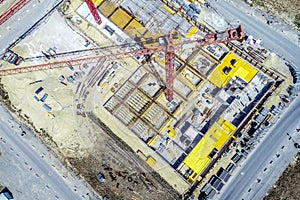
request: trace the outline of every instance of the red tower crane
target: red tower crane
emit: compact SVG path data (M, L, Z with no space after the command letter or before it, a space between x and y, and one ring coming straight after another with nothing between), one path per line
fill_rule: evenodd
M1 25L11 17L23 7L28 3L31 1L29 0L21 0L19 1L10 8L7 11L0 15L0 25ZM2 2L2 1L0 2L1 4Z
M88 7L92 14L94 18L98 25L99 23L99 26L102 22L101 18L100 17L96 7L92 1L93 0L85 0L85 1L88 6Z
M8 75L24 73L43 70L58 68L62 68L72 66L80 66L83 62L92 63L96 63L102 58L107 58L116 59L131 55L140 56L150 56L156 53L164 51L165 52L166 70L166 97L168 101L172 101L173 97L174 64L175 51L181 49L184 44L196 43L197 46L202 46L207 45L227 42L235 40L242 42L244 38L243 26L239 24L239 27L235 29L231 29L220 33L208 34L203 38L197 38L188 40L178 43L173 43L173 32L172 30L168 36L166 36L167 44L154 47L144 48L144 47L124 52L118 53L113 53L97 55L91 56L86 54L92 54L91 50L83 50L75 51L71 52L59 53L55 55L57 57L80 54L81 57L65 60L42 64L37 65L0 70L0 76L4 76ZM128 47L134 45L131 43L113 46L103 47L94 50L110 50L116 47ZM143 43L137 43L139 46L143 45ZM38 56L39 59L45 56ZM28 57L25 61L29 59Z

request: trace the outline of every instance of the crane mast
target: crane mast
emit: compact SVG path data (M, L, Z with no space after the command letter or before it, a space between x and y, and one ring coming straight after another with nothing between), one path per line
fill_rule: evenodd
M99 26L102 22L102 21L96 7L92 1L93 0L85 0L85 1L88 6L88 7L92 14L94 18L98 25L99 23Z
M166 98L168 101L172 101L173 99L173 91L174 73L174 63L175 53L172 35L172 31L171 31L167 40L166 51L165 55L166 69Z
M175 51L181 49L184 44L196 43L197 46L202 46L221 43L232 41L236 40L242 42L244 38L243 26L239 24L239 27L235 29L231 29L220 33L214 33L208 34L203 38L196 38L185 41L178 43L173 43L173 31L171 31L169 35L166 36L167 44L148 48L144 48L144 47L124 52L106 54L90 56L84 55L82 57L71 59L36 65L31 66L19 67L11 69L6 69L0 70L0 76L3 76L30 72L51 69L68 67L69 66L80 66L83 62L90 63L97 63L101 58L114 59L114 60L128 56L135 55L140 56L146 56L148 57L156 53L161 52L165 52L166 81L166 98L169 102L173 100L174 93L173 89L174 75L174 65ZM65 56L70 55L74 55L74 52L61 53L59 54ZM110 47L109 47L103 47L98 49L110 50ZM89 52L85 50L80 51L75 51L76 53L85 52ZM140 45L143 43L136 43ZM117 46L110 46L114 48Z

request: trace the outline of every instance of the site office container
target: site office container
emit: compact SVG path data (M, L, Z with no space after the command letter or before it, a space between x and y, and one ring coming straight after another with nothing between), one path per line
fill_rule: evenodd
M19 65L25 60L20 56L18 56L18 57L14 63L14 64L18 66Z
M15 53L10 50L8 50L4 55L2 59L8 62L9 63L16 65L20 65L24 60L21 56L17 56L19 55Z

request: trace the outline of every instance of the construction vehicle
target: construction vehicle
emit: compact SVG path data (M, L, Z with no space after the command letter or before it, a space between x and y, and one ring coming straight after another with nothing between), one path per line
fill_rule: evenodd
M24 60L23 57L22 57L10 50L7 50L2 59L7 62L11 64L17 65L17 66L21 64Z
M100 25L102 22L102 21L96 7L92 1L93 0L85 0L85 1L88 6L88 7L92 14L96 22L96 23Z
M88 49L69 52L59 53L56 54L56 58L77 55L78 57L73 59L63 60L37 65L0 70L0 76L31 72L35 71L74 66L80 66L83 62L88 63L97 63L102 58L111 59L115 59L128 56L134 56L138 60L146 60L154 54L161 52L165 52L166 81L166 98L169 102L173 100L173 93L174 65L175 51L182 49L184 45L191 44L190 46L196 47L227 42L235 40L240 42L244 40L243 26L239 24L239 27L235 29L231 29L220 33L212 33L208 34L203 38L193 38L188 40L184 40L176 43L172 39L176 39L178 32L172 31L165 37L165 42L163 45L144 47L150 43L147 41L143 42L120 44L122 45L107 46L93 49L94 51ZM118 48L118 53L110 53L104 54L107 52L112 52L112 48ZM27 58L24 60L40 59L45 56L39 56L32 58ZM124 49L128 51L120 52L120 49ZM99 56L100 50L105 50ZM151 41L158 41L158 39L151 39ZM97 55L94 54L96 51Z

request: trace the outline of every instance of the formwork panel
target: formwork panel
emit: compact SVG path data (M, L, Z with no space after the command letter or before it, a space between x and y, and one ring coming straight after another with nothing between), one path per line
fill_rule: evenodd
M116 8L116 6L112 3L108 1L106 1L102 3L100 7L100 11L104 16L108 17Z
M119 27L120 27L122 30L125 26L129 21L132 17L125 11L121 8L119 8L110 18L110 20L114 23Z
M144 32L145 34L146 30L141 23L139 23L135 18L134 21L133 19L125 29L125 31L130 33L130 35L132 35L141 36Z
M104 0L92 0L92 1L96 7L100 5Z
M236 77L236 76L241 78L247 82L250 82L254 76L255 76L258 71L250 65L237 56L232 52L229 52L223 59L221 64L219 64L211 74L209 77L209 80L218 87L221 88L225 86L229 81L231 78ZM233 62L235 59L235 63ZM228 70L226 73L226 69Z
M197 174L201 174L208 164L209 162L212 158L209 156L213 149L220 150L222 146L223 146L233 133L233 132L236 128L231 124L227 121L222 118L218 119L218 123L222 123L223 124L219 124L215 123L208 131L199 142L191 152L185 159L183 163L191 169Z

